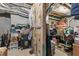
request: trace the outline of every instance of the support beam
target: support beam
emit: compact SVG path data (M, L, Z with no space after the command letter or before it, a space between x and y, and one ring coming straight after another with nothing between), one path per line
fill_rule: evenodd
M37 4L32 4L35 6L32 6L36 9L33 11L35 14L34 13L35 19L35 27L34 31L36 32L32 32L34 33L32 34L36 36L33 36L33 39L34 43L33 41L34 46L33 44L34 49L34 53L38 56L41 56L46 55L46 11L45 13L46 9L46 4L39 3ZM37 13L35 13L35 12L36 12Z

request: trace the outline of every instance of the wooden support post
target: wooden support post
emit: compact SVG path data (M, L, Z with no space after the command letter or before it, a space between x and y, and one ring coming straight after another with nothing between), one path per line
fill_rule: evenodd
M32 20L32 25L33 29L32 33L33 33L32 45L33 49L33 52L36 56L36 50L37 52L36 45L37 47L36 40L36 27L35 29L36 21L36 9L35 4L33 4L31 10L32 16L31 14Z
M34 49L34 52L35 54L40 56L45 55L46 55L46 4L38 3L39 4L35 4L33 5L34 9L33 7L33 12L34 12L36 13L33 13L34 19L35 20L34 23L35 24L33 32L33 41L34 47L33 45Z

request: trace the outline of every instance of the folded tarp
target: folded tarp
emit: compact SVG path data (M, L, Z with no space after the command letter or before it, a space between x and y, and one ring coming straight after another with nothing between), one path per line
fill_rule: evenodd
M79 15L79 3L72 3L71 6L71 14L72 16Z

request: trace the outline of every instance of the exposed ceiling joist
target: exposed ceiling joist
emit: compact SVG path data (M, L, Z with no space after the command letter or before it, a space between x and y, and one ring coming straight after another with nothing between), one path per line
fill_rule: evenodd
M25 6L20 6L21 4L14 5L16 4L12 3L2 3L3 6L7 8L14 9L16 9L21 8L19 9L25 8L26 13L27 11L28 13L30 9L27 8L26 9ZM32 8L27 5L26 6L30 7L28 8Z
M34 4L32 3L27 3L27 4L32 6Z
M17 10L14 10L3 8L0 7L0 10L4 11L4 13L8 13L15 14L21 16L28 18L29 17L28 14L25 14Z
M21 3L19 4L17 3L13 4L15 3L0 3L0 12L2 13L3 10L3 13L7 13L5 12L9 13L16 14L20 16L22 16L28 18L29 16L30 9L29 9L30 8L31 8L31 6L32 4ZM17 4L18 5L14 5L16 4ZM27 8L25 7L30 7Z
M31 6L31 4L21 3L9 3L15 6L21 7L29 9L31 9L32 4Z

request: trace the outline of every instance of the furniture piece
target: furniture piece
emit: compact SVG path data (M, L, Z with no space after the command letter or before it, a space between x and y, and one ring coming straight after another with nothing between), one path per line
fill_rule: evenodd
M79 56L79 45L77 44L73 44L73 56Z

